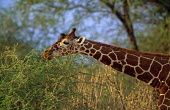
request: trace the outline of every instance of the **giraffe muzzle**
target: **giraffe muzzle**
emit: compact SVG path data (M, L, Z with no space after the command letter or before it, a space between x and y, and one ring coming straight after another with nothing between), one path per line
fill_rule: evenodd
M49 53L49 51L45 51L44 54L44 58L48 60L50 60L54 57L53 56L49 56L53 53Z

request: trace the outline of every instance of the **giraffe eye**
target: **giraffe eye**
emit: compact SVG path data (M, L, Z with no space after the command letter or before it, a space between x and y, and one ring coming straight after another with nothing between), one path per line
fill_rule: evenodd
M66 46L67 45L70 43L65 41L63 42Z

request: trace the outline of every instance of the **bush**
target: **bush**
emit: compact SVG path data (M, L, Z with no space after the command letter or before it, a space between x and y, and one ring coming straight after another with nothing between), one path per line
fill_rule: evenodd
M50 110L62 109L69 110L78 110L76 109L85 110L132 110L137 108L141 110L145 110L147 109L152 110L156 110L156 102L154 98L153 92L153 88L144 84L140 82L136 84L136 80L121 73L115 71L111 68L92 61L92 63L86 62L87 60L83 56L77 55L72 55L65 57L58 57L55 59L48 61L44 59L42 54L32 51L24 57L17 56L15 46L11 51L8 47L6 50L0 57L0 109L15 110L26 110L24 109L37 110L41 109Z
M59 60L46 61L42 56L38 54L33 51L26 55L24 59L20 59L16 54L16 51L14 47L13 50L8 50L3 53L5 54L1 54L0 71L0 79L1 83L0 84L0 108L5 109L41 109L39 108L48 109L55 109L68 108L69 106L76 97L74 96L79 95L75 90L76 86L74 83L77 79L73 76L76 74L81 70L82 66L77 63L74 62L75 58L75 56L70 56L65 60L61 60L61 58L57 59Z

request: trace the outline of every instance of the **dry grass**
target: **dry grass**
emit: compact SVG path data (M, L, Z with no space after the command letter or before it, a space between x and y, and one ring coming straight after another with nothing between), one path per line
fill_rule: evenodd
M41 55L37 54L33 52L29 54L23 58L19 58L14 49L5 51L0 57L0 109L8 110L12 109L13 110L34 110L32 109L41 110L104 110L155 110L157 105L154 93L154 89L140 81L135 80L135 79L121 73L117 72L113 69L104 65L96 63L89 63L89 65L85 65L88 64L82 55L82 57L73 56L63 57L49 61L44 60Z
M86 69L82 71L84 73L80 73L77 77L82 82L80 83L76 83L78 92L82 93L83 97L84 98L77 98L74 103L73 105L73 109L77 109L79 110L83 109L102 110L136 110L137 108L141 110L154 110L157 108L156 103L155 96L153 95L154 89L140 81L135 80L135 79L116 71L111 68L104 65L90 69Z

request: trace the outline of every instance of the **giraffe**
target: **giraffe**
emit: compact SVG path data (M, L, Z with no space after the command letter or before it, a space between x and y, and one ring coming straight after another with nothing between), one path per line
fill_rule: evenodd
M159 110L170 110L170 55L166 55L153 53L148 53L136 51L110 45L90 40L85 39L85 37L76 36L75 34L76 28L73 28L70 32L69 34L65 35L64 33L60 34L60 37L56 43L55 43L48 49L44 52L44 58L50 60L54 57L57 56L63 56L71 54L78 53L83 54L89 57L91 57L99 61L104 64L109 66L116 70L138 79L146 83L159 90L158 107Z

